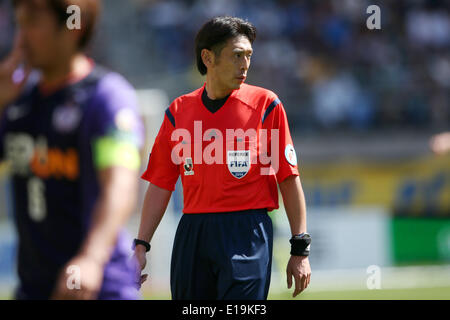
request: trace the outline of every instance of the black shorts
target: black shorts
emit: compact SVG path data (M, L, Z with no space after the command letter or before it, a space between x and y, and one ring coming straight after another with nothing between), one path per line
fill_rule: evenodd
M267 299L270 282L272 257L273 237L272 222L265 209L256 209L236 212L197 214L183 214L178 226L174 242L171 265L171 284L172 298L177 300L182 299L206 300L215 299L240 300L244 299L261 300Z

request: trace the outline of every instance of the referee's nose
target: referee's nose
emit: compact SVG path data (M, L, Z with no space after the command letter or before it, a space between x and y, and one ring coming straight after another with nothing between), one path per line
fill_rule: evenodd
M241 61L242 61L241 63L240 70L241 74L246 75L247 72L249 68L250 64L250 59L248 57L244 57Z

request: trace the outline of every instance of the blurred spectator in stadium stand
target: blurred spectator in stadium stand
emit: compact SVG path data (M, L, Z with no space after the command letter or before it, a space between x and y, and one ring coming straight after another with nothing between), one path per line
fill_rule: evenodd
M409 12L406 17L406 30L410 43L418 49L428 47L435 48L446 48L450 43L450 38L449 34L450 30L450 22L448 12L436 5L440 1L428 1L424 7L419 8L415 8Z
M374 113L372 109L372 104L368 95L363 90L351 73L343 70L337 70L336 66L331 65L324 68L325 72L317 78L312 86L312 90L314 113L320 125L326 128L333 129L348 125L356 129L363 129L368 127L372 121Z
M449 2L445 0L406 0L384 1L379 4L381 10L382 30L368 30L366 26L368 0L331 0L302 2L293 0L135 0L128 2L116 0L108 0L112 5L108 7L118 16L123 15L118 8L134 6L134 15L125 21L139 20L136 34L127 32L127 28L117 30L106 44L109 59L117 64L117 69L126 71L131 61L139 68L131 68L128 77L141 87L162 85L173 96L197 86L199 78L192 75L194 60L192 41L200 22L217 15L236 15L253 21L259 32L252 64L256 65L249 77L249 82L265 87L270 87L282 97L293 124L293 131L309 128L318 133L321 128L360 130L394 128L431 129L447 130L450 123L450 27ZM7 0L0 0L0 25L2 31L10 29L5 22L4 4ZM10 42L7 32L0 32L0 53ZM131 49L127 53L127 59L113 57L124 51L116 49L123 46L124 40ZM332 65L333 72L325 70L325 74L317 74L318 64L323 64L322 69ZM188 75L184 77L172 77L175 73ZM137 55L135 51L145 50L145 54ZM168 79L162 83L161 78Z
M189 63L186 58L183 42L186 35L183 27L186 9L184 2L171 1L160 1L152 1L152 4L144 14L145 24L148 28L153 30L154 38L152 45L158 49L158 58L161 60L166 60L171 62L163 64L170 70L166 70L170 72L176 71Z

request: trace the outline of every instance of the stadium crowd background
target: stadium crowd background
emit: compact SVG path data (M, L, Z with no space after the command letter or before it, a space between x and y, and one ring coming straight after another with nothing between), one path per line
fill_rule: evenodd
M96 61L123 74L140 91L159 88L165 98L141 100L142 113L154 107L162 113L150 122L150 130L158 130L165 105L156 106L161 100L165 103L202 85L204 80L196 70L193 45L196 31L208 18L218 15L234 15L249 19L258 29L247 83L262 86L276 92L285 105L298 156L308 209L308 228L315 238L310 259L313 270L311 288L300 297L326 299L357 298L450 298L450 156L433 156L428 145L431 134L450 130L450 2L446 0L296 0L104 0L101 21L90 50ZM174 230L181 213L182 197L178 184L171 206L155 236L149 265L151 280L147 288L151 298L168 298L168 269ZM273 216L276 234L271 297L289 298L285 286L284 270L288 255L289 231L281 213ZM9 279L13 267L11 263L14 254L13 237L1 208L8 197L0 166L0 299L5 276ZM13 41L14 25L10 0L0 0L0 59L7 54ZM382 290L377 293L366 288L367 269L370 264L383 268ZM381 31L366 28L367 6L377 4L381 10ZM131 224L131 231L136 232L139 213ZM144 165L149 151L147 144L143 157Z
M247 18L256 25L258 32L253 60L248 82L268 88L276 92L284 102L294 131L317 133L327 130L366 131L384 129L406 129L436 130L448 128L450 121L450 18L448 1L434 0L427 1L407 0L383 1L377 4L381 7L381 30L367 30L365 9L375 1L355 0L321 1L269 0L187 0L182 1L142 0L125 1L107 0L104 4L105 10L97 38L92 47L94 55L99 61L125 74L136 87L155 87L167 90L171 98L197 87L201 79L197 74L194 65L193 38L200 25L210 17L223 14L233 14ZM2 0L0 7L0 52L3 56L10 45L13 27L8 1Z

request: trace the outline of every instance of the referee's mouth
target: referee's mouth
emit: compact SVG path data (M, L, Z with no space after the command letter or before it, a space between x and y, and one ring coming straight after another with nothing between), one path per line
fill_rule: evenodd
M238 76L237 78L240 82L244 82L246 80L246 76L242 75L243 76Z

